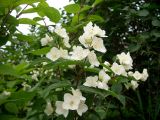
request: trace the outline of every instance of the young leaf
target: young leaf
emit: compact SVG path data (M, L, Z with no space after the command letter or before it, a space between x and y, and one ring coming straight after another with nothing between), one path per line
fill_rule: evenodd
M69 13L78 13L80 11L80 7L79 4L71 4L64 7L64 9Z

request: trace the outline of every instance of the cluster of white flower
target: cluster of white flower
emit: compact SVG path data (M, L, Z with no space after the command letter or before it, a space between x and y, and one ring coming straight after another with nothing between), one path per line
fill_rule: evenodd
M82 94L80 90L78 89L74 90L72 87L72 94L68 93L65 93L64 96L64 101L56 101L56 113L59 115L64 115L62 116L67 117L69 112L69 110L76 110L78 114L79 116L80 114L80 116L88 110L88 108L86 104L85 103L86 98L82 96Z
M127 84L127 87L131 87L135 90L138 87L139 83L138 85L139 80L144 81L146 81L148 77L148 73L146 68L145 70L144 68L143 73L140 73L137 71L136 70L134 74L132 71L127 71L130 70L131 70L133 65L133 61L131 57L129 51L126 55L123 51L122 53L117 55L118 60L120 64L119 64L115 62L111 65L109 62L105 61L104 64L105 65L109 67L111 71L115 74L111 74L112 77L116 75L121 75L127 77L128 77L128 76L133 78L129 84ZM98 80L98 76L90 76L86 78L86 82L83 85L90 87L96 87L101 89L105 89L108 90L108 88L109 88L107 84L109 79L111 79L109 75L105 73L110 71L107 68L103 67L103 71L102 69L99 73L99 80L101 75L101 78L105 78L106 80L101 79L101 81Z
M63 44L68 48L72 47L71 46L69 43L69 37L66 31L67 30L61 27L63 26L59 26L57 25L55 29L55 33L59 35L59 36L63 38Z
M111 79L109 75L104 72L106 71L102 70L99 72L99 76L90 76L86 78L86 82L83 84L84 86L93 87L99 87L97 88L108 90L108 85L107 84L110 79Z
M79 37L79 40L81 44L87 48L92 48L97 51L104 53L106 52L106 49L103 43L103 39L100 37L106 37L105 32L106 31L102 30L96 25L94 25L94 27L92 22L89 22L84 28L84 32L82 36Z
M86 47L86 49L85 49L81 46L73 46L73 51L72 51L68 53L68 51L61 48L59 49L55 47L52 48L49 53L45 56L53 61L59 60L57 59L61 58L75 60L82 60L86 58L88 58L88 60L92 67L96 66L97 67L98 67L100 63L99 62L96 55L94 50L90 51L90 48L93 47L96 51L103 52L103 53L106 52L106 48L105 48L103 43L103 39L99 37L105 37L105 31L100 29L97 25L93 25L90 21L84 28L84 32L85 31L83 35L79 38L80 43ZM69 40L69 38L67 34L65 29L60 26L56 26L55 31L56 33L64 39L64 43L66 47L70 47ZM88 39L87 37L88 35L91 40L91 46L87 43ZM83 41L85 42L82 42Z
M63 44L68 48L72 47L71 46L69 43L69 37L65 29L60 26L56 26L54 32L58 35L63 39ZM41 45L44 46L48 45L49 43L53 41L53 38L49 36L46 34L44 38L41 39Z
M116 64L119 66L121 66L121 70L120 70L122 75L127 76L133 77L135 80L131 80L131 84L130 82L131 87L135 90L138 86L139 85L138 82L139 80L146 81L148 77L148 74L147 69L143 69L143 73L142 74L137 71L134 72L134 73L131 71L128 72L128 73L125 71L131 70L133 65L133 61L131 57L129 51L126 55L123 51L122 53L117 55L117 59L118 57L119 62L121 65ZM114 69L113 70L112 68L113 72L115 72Z
M138 87L139 84L137 83L141 81L139 80L144 81L146 81L149 75L148 74L147 69L143 69L143 72L141 73L137 71L134 72L134 73L131 71L128 72L128 76L132 77L136 80L132 80L131 82L131 86L134 90L135 89Z
M102 37L106 37L105 32L106 31L102 30L96 25L91 22L90 22L82 29L84 29L84 33L79 38L80 43L86 48L84 48L81 46L74 46L72 47L72 51L68 52L68 50L62 48L58 48L54 47L47 53L46 57L53 61L55 61L59 59L60 58L74 60L88 60L92 68L93 67L97 67L101 64L100 63L97 58L95 51L101 52L104 53L106 52L106 49L104 45ZM133 61L131 57L129 51L127 54L123 52L122 53L117 55L117 61L112 64L106 61L105 60L104 65L102 71L101 69L98 76L88 76L86 79L85 83L83 83L84 86L93 87L101 89L107 90L109 89L108 82L113 78L111 77L121 76L130 77L134 80L131 80L128 86L129 87L133 87L131 88L136 89L138 86L138 82L139 80L144 81L148 78L148 74L147 69L144 69L142 74L137 71L134 73L130 71L133 67ZM82 94L79 89L74 90L72 87L72 91L73 95L69 93L65 93L64 96L64 101L56 101L56 112L58 115L62 115L67 118L70 109L71 110L76 110L79 116L83 115L81 114L85 112L89 109L85 103L86 98L82 96ZM69 43L69 37L65 29L60 26L56 26L55 31L56 34L63 38L64 45L69 48L72 46ZM48 115L52 113L51 104L47 102L46 110L45 111ZM48 107L49 110L47 110Z
M38 70L34 70L31 72L32 76L31 76L33 80L38 81L39 71Z

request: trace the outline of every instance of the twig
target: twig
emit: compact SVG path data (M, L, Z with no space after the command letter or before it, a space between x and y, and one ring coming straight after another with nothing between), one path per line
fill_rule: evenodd
M20 13L16 15L16 18L20 17L20 16L24 10L28 7L28 3L21 11L22 12L18 12Z

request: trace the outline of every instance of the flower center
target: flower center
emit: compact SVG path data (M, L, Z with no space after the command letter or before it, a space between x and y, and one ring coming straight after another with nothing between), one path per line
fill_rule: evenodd
M70 103L70 106L73 106L74 104L74 102L72 100Z

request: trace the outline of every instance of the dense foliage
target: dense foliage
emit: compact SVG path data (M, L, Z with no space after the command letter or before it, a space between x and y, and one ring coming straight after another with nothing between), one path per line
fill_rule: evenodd
M160 84L160 53L160 5L158 1L130 0L74 0L75 4L67 5L60 12L55 8L50 6L43 0L0 0L0 90L0 119L5 120L52 120L50 119L61 120L65 119L72 120L97 120L114 119L119 120L128 119L149 120L147 119L156 120L160 118L160 93L158 87ZM25 36L24 31L19 31L17 28L19 24L26 24L31 26L30 33ZM40 16L33 19L27 18L21 18L21 14L36 13ZM44 17L48 17L53 24L48 26L46 23ZM147 68L149 76L146 82L146 73ZM12 12L16 11L17 15L13 17ZM75 105L71 107L68 101ZM44 25L40 24L39 21L43 21ZM129 72L132 68L133 73ZM58 25L59 22L62 27Z

